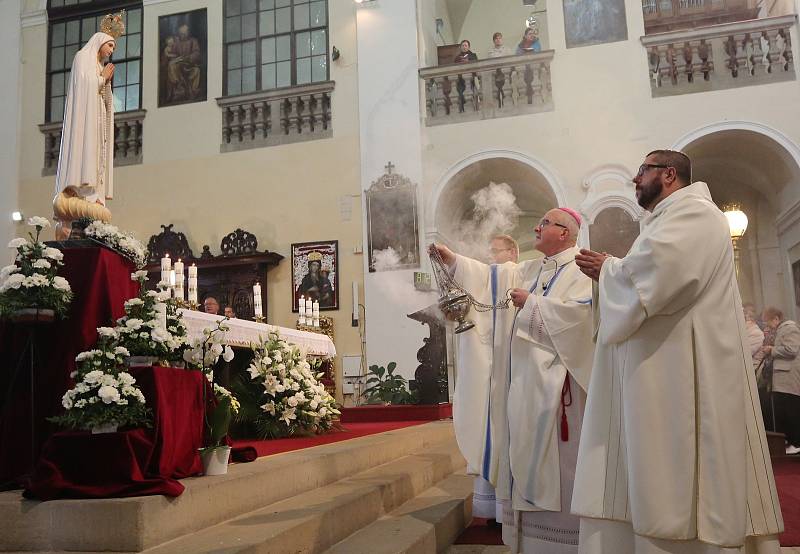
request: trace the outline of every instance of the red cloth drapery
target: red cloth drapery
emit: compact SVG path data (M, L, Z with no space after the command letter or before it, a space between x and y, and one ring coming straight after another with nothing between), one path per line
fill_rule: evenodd
M26 497L47 500L62 498L102 498L159 494L178 497L185 487L176 480L203 472L198 450L203 446L204 420L203 387L206 386L206 399L212 392L201 372L168 367L144 367L130 370L153 412L153 428L95 435L84 432L57 433L45 444L31 480L25 492Z
M37 439L37 445L41 443L56 430L45 418L61 413L61 396L73 385L69 375L75 368L75 357L79 352L89 349L97 340L96 327L108 326L124 314L124 301L138 294L138 283L131 281L130 274L135 269L132 263L113 251L99 247L94 248L64 248L64 264L60 272L70 283L74 296L68 316L63 320L47 325L37 326L36 333L37 372L34 377ZM0 483L17 480L31 468L31 404L29 363L24 360L14 378L15 368L28 334L25 328L5 322L0 329L0 404L10 398L0 414Z

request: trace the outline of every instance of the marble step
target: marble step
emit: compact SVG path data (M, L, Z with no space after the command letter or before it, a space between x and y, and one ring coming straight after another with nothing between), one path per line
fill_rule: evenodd
M465 462L458 449L453 437L436 445L333 483L275 503L206 529L147 550L145 554L167 554L187 552L202 554L217 552L259 554L319 553L402 505L465 466Z
M306 449L260 458L252 463L231 465L227 475L184 479L185 492L177 498L154 496L110 499L60 500L41 502L23 499L19 490L0 493L0 551L84 551L139 552L173 539L187 535L275 503L328 485L446 441L455 442L452 421L438 421Z
M467 526L471 520L473 484L474 477L467 475L462 471L446 478L405 503L395 510L333 546L324 554L434 554L445 551Z
M510 554L511 550L509 546L487 545L453 545L446 550L444 554Z

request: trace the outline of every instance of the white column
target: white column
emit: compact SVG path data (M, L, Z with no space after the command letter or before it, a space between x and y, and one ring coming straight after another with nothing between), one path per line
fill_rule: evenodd
M6 248L6 244L15 236L16 226L11 219L11 213L18 208L18 196L19 156L18 140L19 122L21 110L20 103L21 24L20 20L21 8L21 0L2 0L0 4L0 50L3 54L0 58L0 73L3 77L0 81L0 121L5 122L0 127L0 265L5 265L10 262L12 250Z
M368 189L371 183L385 172L384 166L391 160L395 171L406 176L418 185L418 224L420 228L420 249L424 250L422 200L421 122L419 98L417 19L415 0L377 0L357 7L358 83L362 189ZM399 374L411 379L418 364L416 353L423 345L422 339L428 335L427 327L409 319L405 316L431 303L431 299L414 291L412 270L406 270L368 273L368 265L366 205L364 203L364 255L367 356L368 365L397 361Z

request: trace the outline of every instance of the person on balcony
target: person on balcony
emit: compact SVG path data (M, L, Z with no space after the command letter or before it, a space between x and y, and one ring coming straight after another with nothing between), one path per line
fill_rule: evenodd
M471 45L470 41L465 39L461 41L460 46L460 52L456 55L454 59L454 63L468 63L479 60L478 59L477 55L471 51Z
M535 52L541 52L541 45L538 34L538 29L534 27L528 27L525 31L521 40L516 49L516 55L518 55Z
M492 58L507 56L512 55L508 48L504 45L503 40L503 35L499 32L494 32L492 39L493 43L492 47L488 50L487 57Z

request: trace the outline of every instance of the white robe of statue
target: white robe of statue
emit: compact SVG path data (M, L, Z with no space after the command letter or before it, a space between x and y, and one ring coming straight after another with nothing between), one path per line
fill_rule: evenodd
M753 373L727 220L714 204L705 183L697 182L666 197L643 221L642 230L626 258L607 258L601 271L595 308L599 311L599 329L577 465L572 511L581 517L581 554L625 554L779 552L777 537L783 526Z
M588 385L592 356L591 281L580 272L573 261L578 248L572 247L554 256L534 261L489 266L458 255L454 278L485 304L503 300L509 288L527 288L532 292L523 308L469 314L477 328L458 336L459 365L454 398L454 423L458 442L470 468L494 486L497 499L504 503L503 522L504 541L516 551L543 553L577 552L578 519L568 513L586 389ZM572 401L565 395L568 441L561 440L562 400L568 380ZM493 346L491 364L482 356L487 341Z
M69 87L66 99L55 189L56 195L69 189L88 202L99 202L104 205L107 198L112 198L113 186L114 114L111 86L101 75L102 66L98 60L98 53L102 45L109 41L114 42L114 38L108 34L97 32L75 55L71 70Z

